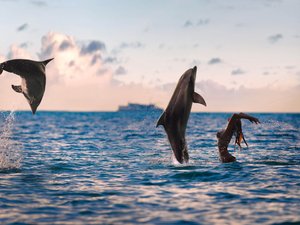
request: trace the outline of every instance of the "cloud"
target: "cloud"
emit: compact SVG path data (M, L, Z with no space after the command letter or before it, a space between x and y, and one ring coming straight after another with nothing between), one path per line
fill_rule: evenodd
M95 54L92 58L90 64L92 66L96 64L97 63L102 61L102 58L100 54Z
M280 89L270 86L266 86L259 88L249 88L242 86L235 88L229 88L215 81L209 79L196 82L195 91L201 95L205 100L208 107L204 107L199 104L193 104L193 110L197 111L224 112L289 112L299 112L300 108L300 103L295 96L300 96L300 85L285 89ZM168 94L164 105L158 105L162 107L165 107L176 86L176 83L167 83L156 88Z
M207 18L203 18L205 19L199 19L198 21L194 22L190 20L185 21L185 23L183 25L184 29L185 28L196 26L201 26L208 25L210 22L211 21Z
M23 23L25 24L20 25L17 29L18 32L23 31L27 29L29 25L27 23Z
M100 41L94 40L92 41L91 41L86 45L83 46L81 50L81 54L89 54L93 53L97 51L101 51L106 49L106 47L104 43Z
M15 44L11 45L8 54L7 52L7 57L5 58L10 59L20 58L29 59L31 58L31 54L27 52L27 50L26 49Z
M286 111L296 112L300 110L300 104L298 100L295 96L299 96L300 92L300 86L296 86L292 88L279 90L279 89L274 87L267 86L259 88L247 88L241 85L239 88L233 89L227 88L223 85L211 80L205 80L197 83L196 86L195 91L201 94L204 98L208 104L207 108L203 109L200 107L196 107L200 110L216 111L233 112L240 112L242 111L249 112L253 111L258 112L270 112L274 111L281 112L288 112Z
M59 33L50 32L42 37L42 46L38 55L41 60L54 57L52 69L49 84L62 83L68 83L68 85L77 85L86 83L88 80L100 83L110 82L112 78L112 69L108 68L102 58L102 54L107 57L104 43L98 40L94 40L86 42L79 41L71 36ZM99 75L106 77L100 80ZM101 73L98 71L107 71L107 73Z
M31 44L28 42L24 42L19 45L21 48L26 48Z
M110 56L104 59L105 64L106 63L117 63L118 61L116 57L112 57Z
M47 4L45 1L35 0L34 0L30 2L32 3L32 4L39 7L43 7L47 6Z
M126 49L139 49L144 47L146 46L142 43L138 41L134 42L124 42L119 45L119 46L112 50L113 55L114 54L117 54L121 52Z
M247 73L245 71L239 68L234 70L231 72L231 75L241 75Z
M18 45L12 45L8 54L10 58L29 58L35 60L43 60L51 57L55 57L53 61L47 65L46 70L47 84L45 94L39 110L78 110L82 111L109 110L115 110L121 104L126 104L130 102L146 103L151 99L155 99L161 104L160 98L166 98L164 92L145 86L140 83L134 83L126 84L116 79L119 75L126 75L126 69L118 64L118 59L107 52L97 45L89 45L91 41L85 43L71 36L59 33L50 32L42 37L41 47L37 55L31 55L27 49L22 48ZM17 110L28 110L29 108L24 96L16 93L11 90L11 84L18 84L21 82L19 76L8 76L5 71L1 77L0 87L1 91L0 100L0 109L5 109L10 110L14 108ZM114 61L118 66L115 70L115 65L111 65L106 61ZM82 54L82 49L89 49L87 54ZM7 57L0 57L1 61L7 60Z
M60 45L59 48L62 52L63 51L69 48L70 47L72 47L72 43L68 40L64 40Z
M209 60L208 64L211 65L223 63L221 62L223 61L219 58L213 58Z
M129 48L133 48L137 49L135 48L140 48L144 46L142 43L137 41L138 42L131 42L129 43L125 42L121 43L120 48L122 49Z
M97 64L106 64L102 59L102 55L105 55L106 49L105 44L101 41L97 40L93 40L82 43L76 40L71 36L55 33L51 33L51 32L42 38L42 49L38 56L42 59L52 57L56 57L57 54L60 53L59 55L65 55L68 60L65 64L73 67L75 66L78 59L85 58L87 64L87 60L89 60L89 66L93 66Z
M193 23L189 20L188 20L184 23L183 27L187 28L188 27L193 26Z
M120 76L126 69L120 65L117 58L104 49L99 48L95 51L91 51L87 54L81 54L83 48L87 47L91 41L85 42L76 39L75 37L59 33L51 32L44 35L41 42L41 47L37 55L31 55L26 48L22 48L18 45L12 45L7 55L11 58L29 58L35 60L42 60L52 57L56 58L46 66L47 85L45 94L39 110L61 110L96 111L101 110L107 111L116 110L119 105L123 105L129 102L146 103L152 102L164 108L168 104L177 83L163 84L160 81L155 83L160 86L150 87L141 82L137 83L125 83L119 80L118 72ZM291 111L295 112L300 111L300 103L295 96L300 96L300 86L291 87L284 89L280 89L270 86L266 86L259 88L249 88L242 86L235 89L230 89L219 83L211 80L203 80L197 83L195 91L202 95L205 99L208 105L206 108L196 104L193 105L193 110L198 111L233 111L237 112L244 111ZM29 110L28 104L23 96L11 90L11 84L19 85L21 81L18 76L8 75L5 71L0 77L0 88L1 92L0 99L0 110L22 109ZM0 55L1 62L8 58ZM107 63L113 60L113 64ZM97 41L105 43L100 40L93 40Z
M210 20L208 19L199 19L197 23L197 26L201 26L206 25L210 23Z
M118 75L125 75L127 73L126 69L122 66L120 66L116 69L115 74Z
M282 39L283 39L283 35L281 34L274 34L276 35L272 35L268 37L269 42L271 43L275 43Z

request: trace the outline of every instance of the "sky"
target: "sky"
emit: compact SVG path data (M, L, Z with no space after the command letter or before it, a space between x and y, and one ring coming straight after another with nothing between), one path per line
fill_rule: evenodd
M0 42L0 62L18 58L25 58L39 61L54 57L53 61L47 65L46 72L47 81L45 94L38 110L95 111L114 111L121 105L125 105L130 102L146 104L153 103L165 109L180 77L189 68L197 65L196 91L204 97L208 107L193 103L193 111L216 112L300 112L300 1L294 0L153 0L91 0L85 1L74 0L70 1L56 0L0 0L1 37ZM20 77L3 71L0 77L0 110L30 110L29 106L24 97L11 89L11 84L20 84Z

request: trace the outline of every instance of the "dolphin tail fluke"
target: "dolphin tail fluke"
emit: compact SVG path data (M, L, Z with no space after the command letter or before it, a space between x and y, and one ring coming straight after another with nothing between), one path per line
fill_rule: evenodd
M51 58L43 61L42 62L44 65L45 66L51 61L55 58Z
M189 156L187 147L184 143L183 149L178 149L174 151L174 150L173 148L174 155L177 161L181 164L188 163L189 161Z
M20 86L11 85L13 90L18 93L22 93L22 87Z
M158 120L156 126L157 128L159 125L163 125L164 127L165 121L165 113L164 111Z
M195 92L193 94L193 102L195 103L199 103L205 106L207 106L205 101L203 97L199 94Z
M183 151L183 154L184 162L187 163L189 162L189 156L187 148L187 147L186 145Z

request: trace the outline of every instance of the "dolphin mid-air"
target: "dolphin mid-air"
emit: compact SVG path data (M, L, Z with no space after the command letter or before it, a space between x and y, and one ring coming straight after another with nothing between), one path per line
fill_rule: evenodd
M188 70L183 74L179 80L175 90L168 105L166 109L162 114L159 119L156 126L163 125L166 132L175 156L178 162L182 164L183 162L188 163L189 157L187 147L185 139L185 132L191 109L193 103L199 103L205 106L207 105L203 97L198 94L199 93L194 92L197 68L196 66Z
M13 90L19 93L23 93L29 104L34 115L44 95L46 82L45 69L46 66L53 58L47 60L43 61L35 61L24 59L16 59L7 61L0 64L0 75L5 69L5 71L17 74L22 78L22 83L18 86L12 85Z

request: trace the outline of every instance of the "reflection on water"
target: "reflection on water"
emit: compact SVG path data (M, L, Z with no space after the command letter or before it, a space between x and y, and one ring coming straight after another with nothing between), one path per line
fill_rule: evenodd
M270 114L258 115L263 125L256 126L246 122L243 127L250 147L233 153L239 162L222 165L218 160L215 133L226 125L228 114L192 114L187 131L187 139L191 161L188 165L176 165L172 163L171 150L165 134L162 129L155 129L156 120L159 115L153 114L101 113L88 113L40 112L33 117L29 112L17 112L11 124L7 122L8 113L0 120L4 127L10 124L8 140L18 142L23 155L22 166L14 166L19 170L5 169L0 171L0 222L6 224L10 223L51 224L197 224L267 224L300 221L299 210L300 162L299 115Z

